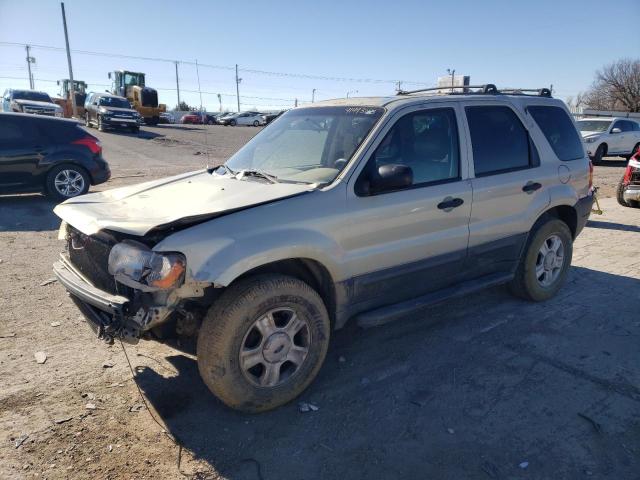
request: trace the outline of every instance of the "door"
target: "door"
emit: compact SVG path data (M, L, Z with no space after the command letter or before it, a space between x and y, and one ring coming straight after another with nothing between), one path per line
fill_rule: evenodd
M612 154L625 153L629 153L625 151L626 144L626 136L630 136L625 131L626 126L624 125L628 122L621 120L617 120L619 121L615 121L611 127L610 134L608 140L608 153ZM613 132L615 128L616 132Z
M473 205L470 223L469 254L466 265L468 275L474 277L497 273L508 273L514 270L530 228L549 203L548 188L558 180L558 165L554 162L541 163L537 148L520 115L507 103L488 104L484 102L470 103L464 107L471 144L473 177L471 181L473 190Z
M618 122L622 124L621 130L623 131L620 135L620 153L627 155L631 153L636 143L637 143L636 136L634 133L634 127L633 122L627 120L623 120Z
M248 115L250 115L245 113L240 115L239 115L237 119L237 124L240 125L247 125L248 123Z
M345 263L352 280L351 300L353 313L410 299L455 283L465 259L468 240L468 225L471 209L471 189L467 177L465 142L460 139L459 117L454 107L439 107L435 104L434 108L412 108L395 115L378 137L377 144L361 170L352 176L348 191L349 229L343 233L342 244L345 251ZM375 189L375 179L384 165L401 165L411 168L413 179L411 186L395 189Z
M33 125L32 119L18 116L5 115L0 117L0 187L4 190L18 190L34 185L36 180L35 174L39 163L45 154L45 147L40 144L41 140L37 134L37 130Z

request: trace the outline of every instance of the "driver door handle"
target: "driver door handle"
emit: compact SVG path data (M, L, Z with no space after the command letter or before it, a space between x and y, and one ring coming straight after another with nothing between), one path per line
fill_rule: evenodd
M542 187L542 184L541 184L537 182L532 182L530 181L522 187L522 191L527 192L525 193L530 194L538 190Z
M461 198L457 198L447 197L437 205L437 208L448 212L462 205L465 201Z

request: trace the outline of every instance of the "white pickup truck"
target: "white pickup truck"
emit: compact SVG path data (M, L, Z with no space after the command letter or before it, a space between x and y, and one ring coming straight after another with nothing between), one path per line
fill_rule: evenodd
M585 118L577 121L576 123L585 143L588 155L595 165L600 163L605 156L621 156L628 159L640 150L640 125L637 121L627 118L610 118L596 117L594 118Z

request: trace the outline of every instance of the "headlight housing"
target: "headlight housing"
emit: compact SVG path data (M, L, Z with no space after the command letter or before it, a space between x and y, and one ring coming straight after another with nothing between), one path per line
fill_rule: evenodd
M600 137L587 137L585 140L586 143L593 143Z
M144 291L150 291L167 290L179 287L183 283L186 266L186 260L183 254L177 253L159 253L153 251L143 244L132 240L124 240L113 247L110 253L108 261L108 271L117 281L131 287Z

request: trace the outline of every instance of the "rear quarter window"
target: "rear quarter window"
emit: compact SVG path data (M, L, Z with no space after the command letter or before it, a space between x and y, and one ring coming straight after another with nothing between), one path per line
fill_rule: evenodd
M527 110L531 115L545 136L559 160L564 161L576 160L584 157L584 148L573 122L565 110L559 107L551 106L537 106L528 106Z

